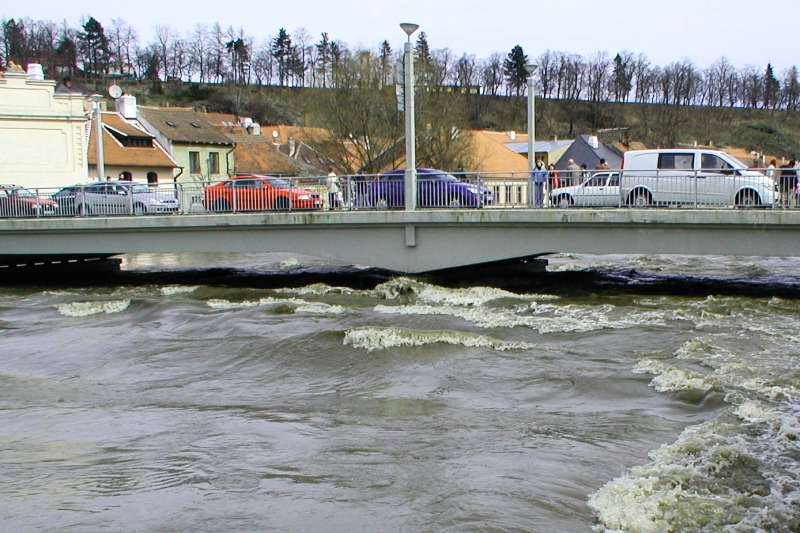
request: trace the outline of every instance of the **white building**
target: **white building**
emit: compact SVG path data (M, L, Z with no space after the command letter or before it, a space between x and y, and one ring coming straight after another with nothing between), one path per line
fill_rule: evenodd
M21 185L28 188L55 187L88 182L86 97L82 94L68 93L55 93L56 81L44 80L41 65L29 64L27 72L12 64L6 72L0 74L0 183Z

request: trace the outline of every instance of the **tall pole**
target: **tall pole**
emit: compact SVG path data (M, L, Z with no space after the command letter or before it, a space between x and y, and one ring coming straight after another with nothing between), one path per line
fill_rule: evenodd
M97 181L103 181L105 172L104 163L104 158L102 134L102 121L100 103L102 96L98 94L95 94L90 97L94 103L94 127L95 133L96 155Z
M534 186L532 173L535 167L535 86L534 73L537 68L537 64L526 64L524 67L528 73L527 84L528 93L527 98L528 140L528 168L530 173L528 183L529 183L528 192L528 205L534 205Z
M418 24L402 23L401 27L408 36L408 40L404 46L404 63L405 77L404 82L405 116L406 167L404 176L405 188L405 211L414 211L417 204L416 164L415 145L415 120L414 97L415 93L414 86L413 57L412 43L410 41L411 34L419 28Z

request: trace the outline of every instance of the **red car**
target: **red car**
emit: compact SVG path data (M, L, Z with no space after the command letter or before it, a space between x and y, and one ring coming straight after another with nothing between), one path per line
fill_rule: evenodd
M286 210L297 210L320 209L323 203L321 196L308 189L299 188L285 180L274 177L262 175L240 175L207 187L204 192L204 205L207 210L220 212L237 211Z
M30 217L51 216L59 214L59 207L58 203L50 199L41 198L34 192L19 186L13 185L0 185L0 217Z

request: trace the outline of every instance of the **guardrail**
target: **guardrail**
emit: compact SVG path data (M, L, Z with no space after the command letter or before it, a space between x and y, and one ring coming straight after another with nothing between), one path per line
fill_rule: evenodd
M800 207L797 177L776 175L777 169L756 169L745 171L639 171L611 170L535 173L516 171L497 173L418 173L417 206L421 209L470 209L663 207L712 208L728 207L785 209ZM172 184L147 184L117 180L54 188L28 188L0 184L0 218L172 214L231 213L259 211L364 210L404 209L405 204L403 174L328 177L277 178L265 176L241 176L216 182L180 182Z

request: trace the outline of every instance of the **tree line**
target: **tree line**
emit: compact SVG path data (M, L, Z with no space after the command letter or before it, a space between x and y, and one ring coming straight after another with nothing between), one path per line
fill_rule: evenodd
M302 27L291 34L281 27L276 35L258 43L242 29L199 24L184 35L167 25L156 25L154 41L143 43L134 27L116 17L107 28L91 16L77 26L27 19L2 19L2 62L41 63L49 77L58 78L67 75L90 79L118 77L136 80L176 80L198 82L332 88L392 85L394 64L401 53L393 50L386 39L374 49L355 49L323 32L316 40ZM539 97L594 102L644 103L797 110L800 105L800 73L795 65L777 74L770 63L763 68L750 65L738 68L723 56L704 69L685 58L665 66L653 65L645 55L622 51L612 56L604 50L587 56L547 50L531 61L538 65L534 77ZM479 88L483 95L525 95L528 75L524 67L530 60L520 45L514 46L508 54L494 53L483 59L465 53L458 57L448 48L431 48L425 31L418 34L414 48L419 84L430 87Z

